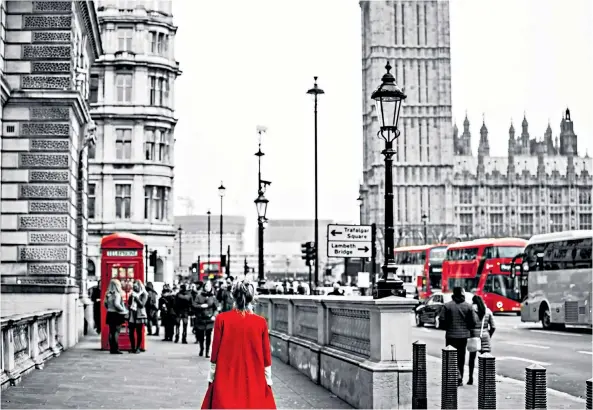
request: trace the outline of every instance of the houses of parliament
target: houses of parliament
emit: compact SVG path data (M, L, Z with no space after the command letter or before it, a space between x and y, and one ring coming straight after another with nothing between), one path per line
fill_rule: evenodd
M541 139L530 129L526 115L518 128L511 122L507 138L508 155L498 157L490 155L490 140L486 120L482 118L477 156L472 152L470 121L466 116L461 130L452 122L449 2L442 0L399 0L385 2L361 1L362 28L363 126L363 182L360 188L362 223L377 223L381 232L384 219L384 184L383 141L377 137L379 121L370 97L373 90L381 81L386 60L391 61L397 81L405 86L407 98L403 104L399 123L400 135L394 144L397 152L394 159L394 215L396 242L399 246L428 242L502 236L529 237L535 234L572 229L592 229L592 214L593 160L586 155L579 156L575 122L568 108L563 112L556 134L549 124ZM495 140L500 142L505 137L496 135Z

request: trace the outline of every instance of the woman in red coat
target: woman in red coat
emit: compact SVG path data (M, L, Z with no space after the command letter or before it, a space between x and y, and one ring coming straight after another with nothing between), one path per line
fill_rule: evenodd
M252 307L255 291L254 285L246 281L239 281L233 286L232 293L234 301L234 309L216 316L212 344L211 367L208 379L209 386L202 404L202 409L277 409L271 388L272 384L271 369L271 354L267 323L264 318L253 313Z

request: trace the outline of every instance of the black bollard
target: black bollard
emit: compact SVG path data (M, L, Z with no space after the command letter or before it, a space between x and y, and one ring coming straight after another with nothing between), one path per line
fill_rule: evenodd
M426 343L422 341L417 341L413 343L413 373L412 396L412 409L427 409L427 381L426 358Z
M547 409L547 382L546 369L540 365L534 364L525 368L525 409Z
M586 409L590 409L589 410L593 409L593 394L592 390L593 378L586 381Z
M496 410L496 370L495 357L488 353L485 353L479 357L478 384L478 409L490 410L491 409Z
M441 409L445 409L452 410L457 409L458 403L458 394L457 396L458 383L457 350L452 346L448 346L442 349L442 366L441 397Z

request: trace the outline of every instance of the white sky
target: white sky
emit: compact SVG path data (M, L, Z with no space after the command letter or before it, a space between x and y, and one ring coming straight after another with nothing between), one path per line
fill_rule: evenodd
M357 199L362 173L361 67L360 10L357 0L301 0L297 1L261 0L190 1L174 0L175 23L179 26L175 48L183 73L176 83L176 107L177 111L175 196L190 196L194 202L194 213L219 212L217 189L222 179L227 189L224 213L245 215L250 223L256 221L254 201L257 193L256 125L268 126L268 133L263 142L263 177L273 182L267 193L269 218L313 218L313 104L306 94L316 74L326 94L321 97L319 123L319 217L341 221L357 221L359 213ZM492 155L506 155L509 123L512 118L518 131L525 110L532 136L542 137L549 119L556 137L563 110L569 106L579 140L579 154L593 153L593 0L452 0L450 8L451 24L453 104L454 118L461 129L466 109L470 118L474 151L477 147L482 114L486 116ZM186 213L185 203L176 202L176 214ZM252 236L249 224L246 239Z

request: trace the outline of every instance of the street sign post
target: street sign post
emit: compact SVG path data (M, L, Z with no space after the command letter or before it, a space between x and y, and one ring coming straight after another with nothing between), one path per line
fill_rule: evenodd
M355 258L366 258L372 256L373 242L372 227L369 225L353 225L332 224L328 225L327 242L327 257Z

